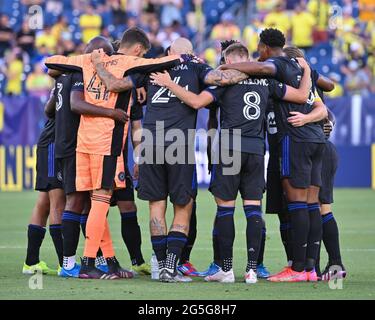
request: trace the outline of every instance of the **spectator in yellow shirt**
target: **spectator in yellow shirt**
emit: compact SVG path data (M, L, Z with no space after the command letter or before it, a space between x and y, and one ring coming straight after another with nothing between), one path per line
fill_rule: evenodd
M251 55L252 54L253 55L257 50L259 35L261 31L263 28L261 25L260 21L256 19L254 19L251 24L248 25L244 28L242 36L243 43L246 45Z
M267 14L264 20L265 27L268 28L275 28L279 30L283 33L286 38L287 36L291 26L290 21L290 19L288 15L284 9L285 7L282 1L281 1L276 5L274 13L273 11Z
M211 33L211 39L213 40L217 40L221 41L234 39L235 40L239 40L241 36L240 28L234 23L234 18L232 14L228 12L226 12L222 15L221 19L221 23L215 25Z
M102 19L101 16L95 13L93 6L87 4L86 9L86 13L80 16L79 24L82 32L82 42L87 43L93 38L100 35L102 23Z
M53 85L53 81L51 77L50 77L45 73L44 68L42 63L39 63L35 65L34 70L33 72L29 74L26 80L26 88L29 94L33 96L41 97L45 97L49 95L50 89L51 89Z
M313 46L313 33L316 22L315 18L310 12L306 11L306 5L302 2L295 6L294 14L291 19L291 38L293 45L302 49L307 50Z
M330 15L330 5L328 0L310 0L308 3L308 10L312 13L315 18L317 22L316 29L314 32L314 43L323 42L328 42L328 27Z
M329 74L328 78L334 82L335 84L335 86L333 90L329 92L325 92L325 95L330 98L335 98L343 96L344 91L342 86L339 81L340 81L340 76L337 74L332 72L332 73Z
M38 50L42 47L48 48L47 49L49 54L55 54L56 52L57 43L58 39L53 35L51 30L51 26L45 26L44 30L40 32L37 33L36 38L36 42L35 44Z
M6 58L7 64L6 71L5 69L5 74L7 78L7 82L5 90L5 93L11 95L20 95L22 92L22 82L23 68L23 64L21 56L14 50L9 52Z

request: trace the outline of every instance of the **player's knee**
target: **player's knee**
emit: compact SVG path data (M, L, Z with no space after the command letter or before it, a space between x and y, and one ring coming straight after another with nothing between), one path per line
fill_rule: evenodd
M77 193L74 193L69 195L68 194L65 209L65 210L70 211L77 213L79 213L83 212L85 205L85 200L81 195Z
M119 209L121 213L131 212L135 212L137 211L137 207L134 201L119 201L117 204Z

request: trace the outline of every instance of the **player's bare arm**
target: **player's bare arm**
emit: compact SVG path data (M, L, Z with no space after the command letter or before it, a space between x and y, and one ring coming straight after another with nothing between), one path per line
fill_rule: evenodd
M325 92L329 92L333 90L334 90L335 86L334 82L328 78L320 74L319 73L319 77L316 83L318 87L324 91Z
M208 105L213 102L213 98L211 94L206 91L201 92L199 95L189 91L177 84L172 80L168 72L164 72L162 73L152 73L150 76L151 81L155 84L167 88L173 93L182 101L186 104L194 109L199 109L204 107Z
M327 108L323 102L319 99L314 102L313 109L310 113L306 114L301 113L296 111L290 112L291 116L291 117L288 118L288 122L295 127L300 127L308 123L312 123L317 122L323 120L327 118L328 114Z
M232 69L224 70L217 69L210 71L206 76L205 80L205 84L210 85L224 86L231 85L235 84L248 78L248 75L244 73L237 70Z
M289 86L287 86L286 92L284 98L283 96L283 100L292 102L300 104L305 104L309 98L311 86L311 70L309 66L306 61L302 58L297 58L298 61L300 65L304 70L303 76L301 80L300 87L297 89L293 87Z
M44 111L47 117L49 118L53 117L55 113L56 99L52 90L50 97L45 106Z
M120 121L120 122L124 123L128 120L128 116L124 110L118 109L113 109L98 107L85 101L84 97L84 93L79 91L72 91L70 96L71 106L71 110L77 114L93 116L97 117L101 117L110 118L116 121Z
M228 64L221 65L219 68L221 70L231 70L229 69L237 70L248 75L259 76L274 76L276 73L276 66L271 62L264 62L250 61L246 61L248 62L244 62Z

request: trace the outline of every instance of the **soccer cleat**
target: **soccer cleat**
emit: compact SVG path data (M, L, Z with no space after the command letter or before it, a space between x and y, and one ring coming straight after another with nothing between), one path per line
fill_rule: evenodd
M212 262L206 270L202 272L198 272L198 276L201 277L206 277L214 274L220 270L220 268L216 263Z
M82 259L81 260L81 266L78 277L81 279L96 279L111 280L115 280L120 278L119 276L113 273L106 273L93 266L88 265L86 260L86 264L85 262L85 258L84 258Z
M215 273L211 275L205 277L204 280L208 282L212 282L229 283L234 283L235 281L235 279L233 269L227 272L224 272L220 267L219 270Z
M187 262L181 265L177 266L177 269L181 274L186 276L197 277L199 273L198 272L194 266L189 262Z
M286 270L268 278L268 281L275 282L304 282L308 281L308 277L306 272L305 271L299 272L295 271L290 268L286 269Z
M69 270L64 268L62 268L58 275L61 277L68 278L78 278L80 272L81 266L76 263L73 268Z
M120 266L119 266L112 270L111 269L111 274L115 274L116 275L120 278L125 279L129 279L134 277L134 273L132 271L125 269Z
M319 279L316 271L315 270L314 268L313 270L309 271L306 272L307 276L307 281L312 282L317 282Z
M334 266L327 265L325 269L322 274L321 280L324 281L329 281L333 279L343 279L346 277L347 273L343 265L339 266L340 268L341 266L341 270L335 269Z
M26 263L24 263L22 273L27 275L31 275L36 273L38 272L42 272L42 274L47 275L57 275L57 270L52 269L48 267L46 263L44 261L40 261L40 262L34 265L30 266L26 265Z
M263 265L263 263L258 265L256 270L257 276L258 278L262 278L265 279L269 277L270 277L270 273L266 267L266 266Z
M245 282L248 284L253 284L257 283L257 273L252 269L250 269L245 275Z
M285 272L286 271L291 269L291 266L287 266L285 267L279 272L275 274L269 276L268 279L269 280L272 276L272 278L279 275L280 274Z
M146 263L144 263L138 266L136 265L132 266L131 271L134 275L151 275L151 268L150 264Z
M109 269L107 264L98 264L100 265L96 265L96 268L100 270L105 273L108 273Z
M164 268L160 271L159 280L160 282L173 283L180 282L185 283L192 282L192 279L183 275L181 275L176 272L175 273L166 268Z

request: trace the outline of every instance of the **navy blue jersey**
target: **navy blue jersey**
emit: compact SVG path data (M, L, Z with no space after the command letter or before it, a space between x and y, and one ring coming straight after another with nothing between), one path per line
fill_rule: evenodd
M37 145L39 147L48 147L50 144L55 142L55 119L53 118L48 118L40 135Z
M234 136L234 129L241 129L241 151L243 152L264 155L265 123L265 116L267 107L270 99L283 99L287 88L284 84L272 79L256 78L249 78L246 80L242 81L237 84L226 87L212 87L206 90L212 94L220 109L220 125L221 129L229 129L229 135L230 148L237 149L232 143Z
M147 106L143 124L143 128L151 131L153 135L153 144L158 144L160 140L156 141L156 136L162 136L162 131L157 128L157 122L164 122L164 135L171 129L177 129L182 130L185 134L185 139L184 144L189 143L187 139L188 135L188 130L195 129L196 125L197 111L185 104L166 88L151 84L148 77L140 74L130 75L136 87L147 87ZM207 74L213 69L205 64L190 62L185 64L181 64L169 70L168 71L173 81L188 90L194 93L199 94L205 86L204 82ZM165 135L161 144L168 145L173 141L165 141Z
M56 105L55 120L56 118L55 135L55 150L56 158L62 158L74 155L76 151L77 141L77 134L80 121L80 115L71 111L70 97L71 91L83 91L84 89L82 73L75 72L71 73L63 74L56 79L55 87Z
M314 91L314 86L311 91L310 96L306 104L302 105L280 100L275 100L274 109L278 133L278 140L280 141L284 136L289 135L295 142L304 142L325 143L324 133L320 124L318 123L309 123L301 127L294 127L288 123L287 119L291 116L290 111L297 111L306 114L310 113L312 111L315 98ZM271 62L276 66L275 79L295 88L299 88L303 73L303 70L298 63L296 59L281 56L279 57L274 57L266 61Z

